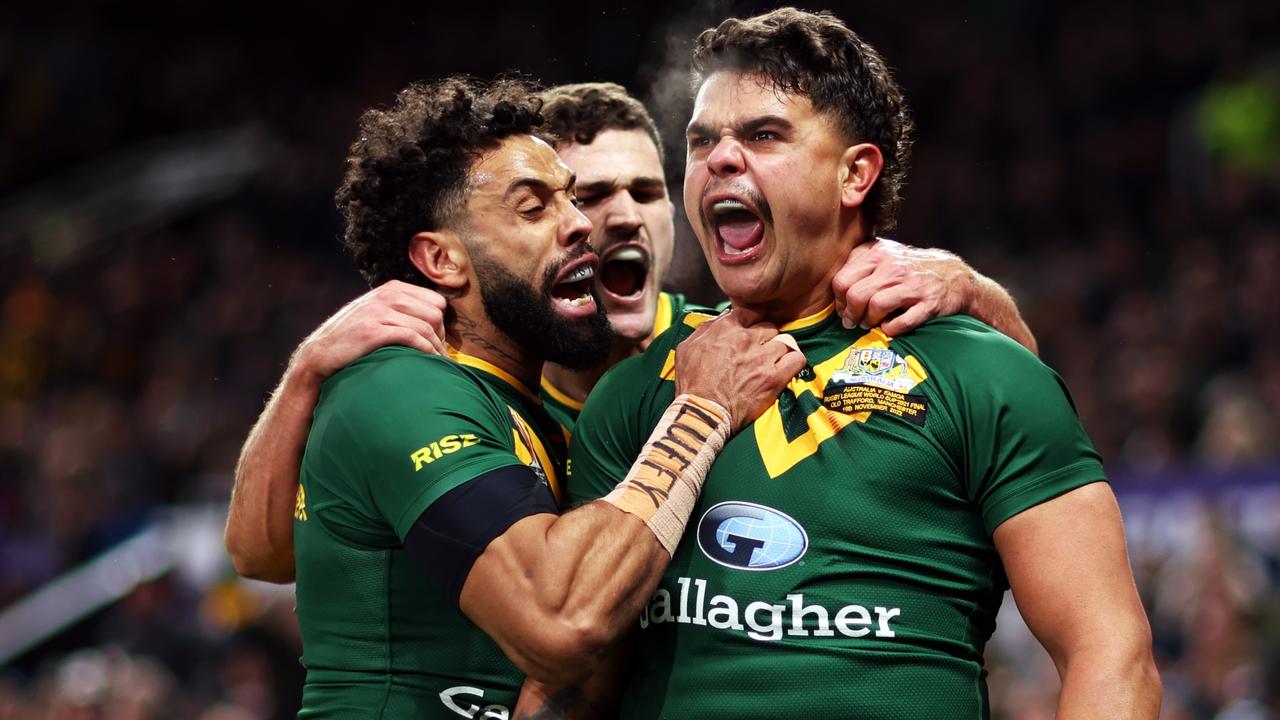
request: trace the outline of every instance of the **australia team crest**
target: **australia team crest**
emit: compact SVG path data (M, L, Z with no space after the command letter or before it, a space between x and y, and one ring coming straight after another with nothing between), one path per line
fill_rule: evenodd
M826 409L847 414L871 413L878 412L905 419L917 425L923 425L926 419L928 402L925 396L909 392L927 378L922 367L912 358L905 358L886 346L876 344L869 346L853 346L840 369L832 374L824 389L822 401Z
M920 382L920 378L916 375L903 357L887 347L853 347L850 352L843 366L830 377L830 385L868 385L898 392L907 392Z

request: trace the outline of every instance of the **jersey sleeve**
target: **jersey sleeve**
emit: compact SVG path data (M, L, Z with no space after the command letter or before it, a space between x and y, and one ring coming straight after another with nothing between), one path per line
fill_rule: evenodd
M339 373L327 383L314 416L307 454L328 455L327 464L344 470L314 479L346 487L331 488L361 512L384 521L401 542L420 515L437 499L468 480L498 468L522 464L515 453L510 412L477 379L448 360L403 350L381 357L371 356Z
M1080 423L1069 390L1058 374L1015 342L972 320L949 355L950 372L960 400L957 421L963 438L969 491L978 504L988 533L1010 517L1080 486L1106 479L1099 455Z
M652 380L644 361L645 354L623 361L608 372L591 392L578 419L570 445L566 495L570 507L581 505L604 496L625 477L656 422L656 418L650 419L644 389Z

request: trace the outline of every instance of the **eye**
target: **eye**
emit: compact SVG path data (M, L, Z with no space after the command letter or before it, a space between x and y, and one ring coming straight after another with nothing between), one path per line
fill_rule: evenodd
M534 217L541 213L546 208L539 202L529 201L519 205L516 209L519 214L526 217Z
M752 141L767 141L778 140L779 136L776 132L769 130L760 130L752 133L751 138Z
M666 195L665 191L654 189L633 189L630 193L635 201L642 204L646 204L658 201L664 199Z
M580 208L592 206L599 203L603 196L599 194L588 194L586 195L578 195L575 200L576 206Z
M688 138L688 144L689 148L703 148L709 146L711 143L711 138L704 136L696 136Z

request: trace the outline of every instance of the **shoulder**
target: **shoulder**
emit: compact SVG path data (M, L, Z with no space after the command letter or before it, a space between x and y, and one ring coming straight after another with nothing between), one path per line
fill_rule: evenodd
M909 334L893 339L893 347L915 355L923 364L965 372L972 370L998 377L1001 371L1023 369L1040 372L1052 372L1038 357L1009 337L980 321L968 316L958 315L930 320Z
M372 413L385 412L399 407L430 408L459 408L489 402L491 394L483 383L474 373L447 358L429 355L407 347L393 346L378 349L358 359L325 381L321 388L321 402L327 404L335 404L350 410L364 409Z

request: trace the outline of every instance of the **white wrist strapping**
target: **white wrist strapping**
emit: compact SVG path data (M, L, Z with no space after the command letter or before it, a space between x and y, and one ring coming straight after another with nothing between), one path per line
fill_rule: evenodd
M727 440L730 432L730 413L719 404L690 394L682 394L674 400L660 420L625 479L614 488L603 500L641 518L669 553L674 554L710 467Z

